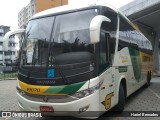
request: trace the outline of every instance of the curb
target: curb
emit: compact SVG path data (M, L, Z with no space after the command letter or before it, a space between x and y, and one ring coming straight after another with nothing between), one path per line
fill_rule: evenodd
M17 78L9 78L5 79L0 79L0 81L11 80L17 80Z

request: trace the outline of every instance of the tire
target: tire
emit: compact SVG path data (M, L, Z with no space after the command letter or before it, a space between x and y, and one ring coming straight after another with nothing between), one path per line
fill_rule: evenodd
M119 93L118 103L115 108L114 111L119 112L119 113L123 112L125 104L125 94L124 89L122 84L120 84Z

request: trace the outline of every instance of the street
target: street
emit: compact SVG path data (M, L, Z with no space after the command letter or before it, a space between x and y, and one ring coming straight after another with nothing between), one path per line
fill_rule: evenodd
M142 88L133 94L128 98L127 99L124 111L160 111L160 78L156 77L151 80L151 84L149 88ZM0 82L0 111L19 111L18 109L16 95L16 80L3 80L1 81ZM156 117L152 118L146 117L148 118L136 117L138 118L130 117L120 117L116 114L108 117L103 117L106 115L102 115L99 119L100 120L122 120L138 120L136 119L144 120L148 119L149 120L159 120L160 118ZM38 120L39 118L23 118L19 118L19 120ZM13 118L0 118L0 119L5 120L13 120ZM39 119L42 120L52 120L52 118L41 118ZM56 116L56 119L60 119L62 118L57 118ZM69 119L73 119L72 117L70 118L69 116ZM14 120L17 120L17 118L14 118ZM75 119L77 119L76 117Z

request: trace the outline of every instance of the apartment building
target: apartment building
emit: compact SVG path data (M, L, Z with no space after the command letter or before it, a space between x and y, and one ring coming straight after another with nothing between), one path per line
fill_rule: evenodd
M21 28L25 28L30 18L35 14L44 10L50 9L51 8L60 6L68 4L68 0L31 0L29 4L21 10L18 14L18 27Z
M8 51L5 51L5 47L3 43L4 42L3 39L4 35L9 31L10 31L10 27L1 25L0 28L0 65L8 64L9 65L16 62L16 42L14 36L11 37L8 45L9 49Z

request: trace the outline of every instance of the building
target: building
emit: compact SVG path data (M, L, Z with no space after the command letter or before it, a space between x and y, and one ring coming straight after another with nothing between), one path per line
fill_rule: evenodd
M16 62L16 42L14 36L11 37L9 42L8 46L10 49L11 50L5 51L4 49L5 47L3 43L4 42L3 39L4 35L9 31L10 31L10 27L1 25L0 28L0 65L4 65L4 64L8 65L12 65L11 64Z
M18 27L20 28L24 28L24 26L26 23L26 8L24 8L19 12L18 17Z
M21 28L25 28L27 23L28 23L29 19L35 14L44 10L51 9L49 8L57 7L59 6L68 4L68 0L31 0L29 4L21 10L18 14L18 27Z

